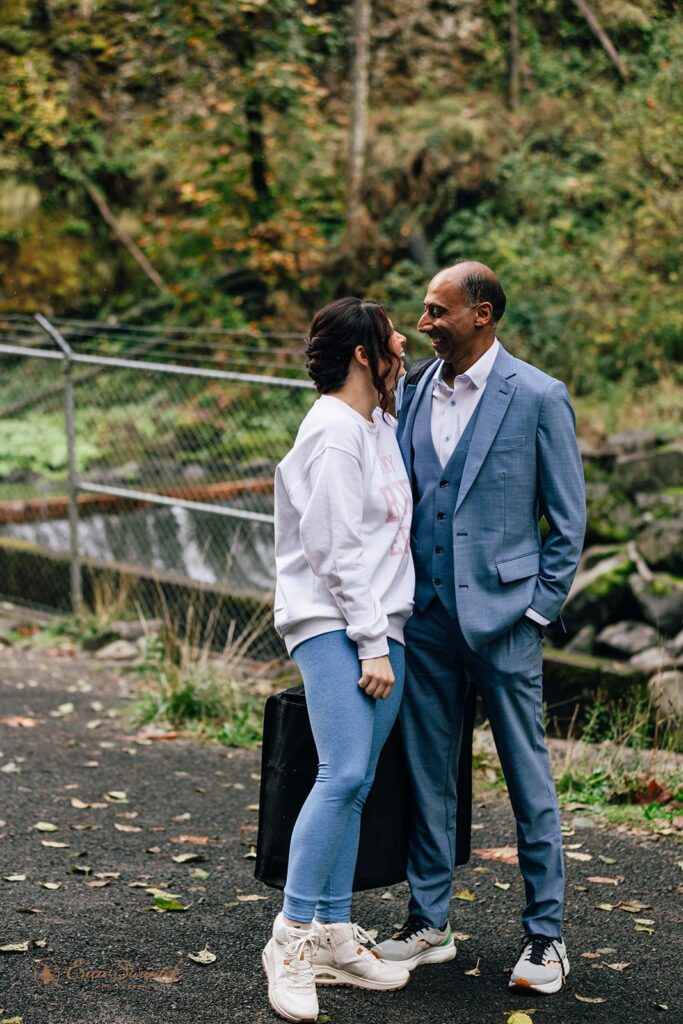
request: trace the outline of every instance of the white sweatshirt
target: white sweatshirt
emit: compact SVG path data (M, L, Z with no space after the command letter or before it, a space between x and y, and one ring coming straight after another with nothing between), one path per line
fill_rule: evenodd
M299 642L322 633L344 628L350 640L357 643L360 660L388 655L387 636L403 643L403 626L412 612L415 580L410 544L412 493L395 435L396 420L388 416L385 422L379 409L374 410L372 424L341 400L324 394L317 400L301 424L293 448L275 470L275 551L277 578L275 601L275 626L290 652Z

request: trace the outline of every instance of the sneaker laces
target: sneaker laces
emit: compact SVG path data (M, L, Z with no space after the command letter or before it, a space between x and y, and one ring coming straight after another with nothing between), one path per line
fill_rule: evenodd
M524 943L523 950L527 951L524 959L535 965L544 965L545 959L552 948L557 956L564 976L564 965L559 951L553 939L540 935L532 935L527 938Z
M420 919L416 918L409 918L406 922L399 930L392 934L391 940L407 942L422 931L428 930L430 926Z
M368 944L375 944L375 941L369 933L356 923L351 923L353 943L358 947L357 951L359 955L370 956L374 959L378 959L377 955L373 953L371 949L368 948Z
M294 938L286 944L285 949L286 956L285 965L289 985L295 989L305 989L315 984L315 976L309 959L317 952L319 944L319 936L311 929L304 931L297 931Z

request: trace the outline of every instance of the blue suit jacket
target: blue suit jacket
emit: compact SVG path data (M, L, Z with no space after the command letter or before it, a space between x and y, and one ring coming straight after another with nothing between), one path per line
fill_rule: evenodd
M527 363L513 357L501 346L486 384L466 460L452 520L456 606L462 632L470 647L478 650L510 628L530 606L551 621L558 617L574 576L582 548L585 530L585 490L582 464L575 433L575 417L565 385ZM414 487L412 432L419 400L431 401L432 381L442 361L437 360L415 385L409 385L402 396L398 427L398 440L411 482ZM542 543L539 527L539 517L544 514L550 529ZM415 560L420 558L420 537L411 537Z

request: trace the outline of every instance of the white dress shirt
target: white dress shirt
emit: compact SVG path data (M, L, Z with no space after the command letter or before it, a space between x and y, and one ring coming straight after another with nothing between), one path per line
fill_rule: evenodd
M490 348L464 373L456 376L452 388L443 381L443 363L438 369L433 382L431 416L431 428L433 444L442 467L446 466L484 392L488 378L500 348L500 342L496 337ZM528 608L525 613L527 617L546 627L550 621L532 608Z

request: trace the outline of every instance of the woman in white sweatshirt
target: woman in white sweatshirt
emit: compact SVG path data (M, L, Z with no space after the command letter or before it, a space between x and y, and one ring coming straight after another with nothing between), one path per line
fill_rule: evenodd
M302 423L292 449L277 468L275 478L276 627L302 674L310 719L320 762L316 782L299 816L292 836L284 904L263 953L271 1006L288 1021L315 1020L319 1012L315 984L344 984L376 990L403 988L410 976L406 968L382 960L366 946L371 939L351 918L351 898L363 804L373 780L379 754L397 717L404 679L403 626L413 609L414 573L410 549L411 491L395 435L395 422L387 411L401 374L404 337L396 332L381 305L356 298L343 298L328 305L313 318L307 342L307 369L320 395Z

